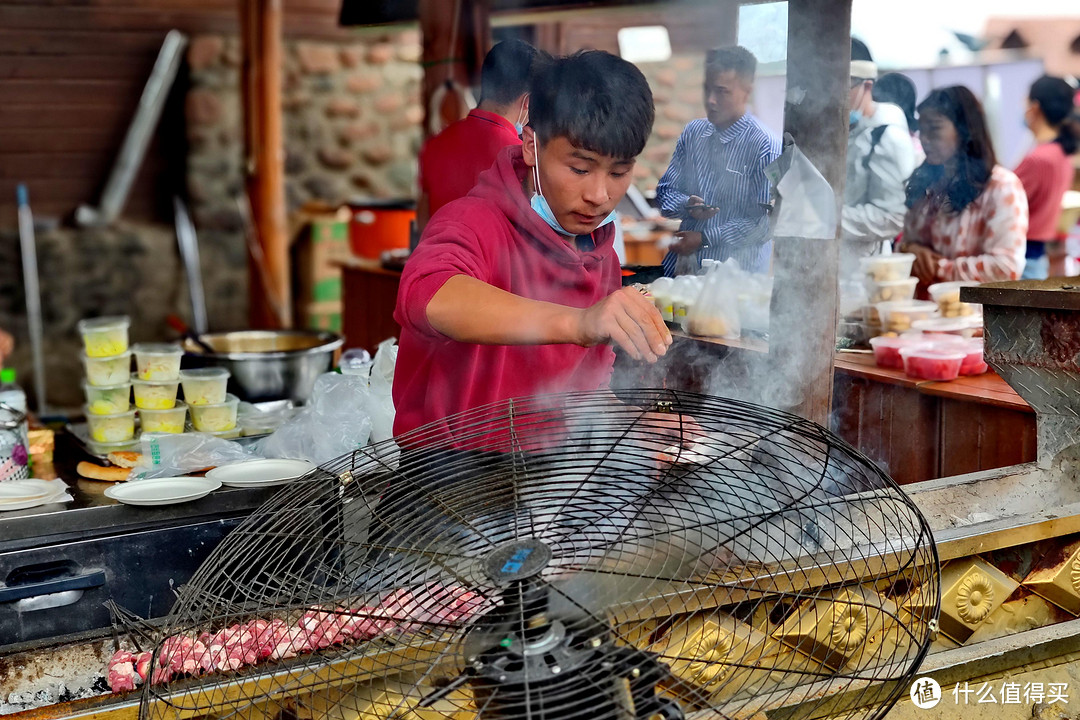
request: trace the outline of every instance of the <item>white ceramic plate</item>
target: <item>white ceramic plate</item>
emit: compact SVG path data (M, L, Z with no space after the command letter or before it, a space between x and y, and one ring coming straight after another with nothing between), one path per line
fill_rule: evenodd
M257 487L281 484L297 478L314 469L314 465L306 461L283 459L263 459L242 462L215 468L207 472L206 478L220 481L222 485L233 487Z
M10 503L21 503L31 500L39 500L57 494L55 487L45 480L30 478L26 479L0 483L0 507L4 507Z
M104 492L105 496L125 504L141 506L151 506L175 504L196 500L203 497L222 485L219 481L208 478L186 477L174 477L129 481L109 487Z

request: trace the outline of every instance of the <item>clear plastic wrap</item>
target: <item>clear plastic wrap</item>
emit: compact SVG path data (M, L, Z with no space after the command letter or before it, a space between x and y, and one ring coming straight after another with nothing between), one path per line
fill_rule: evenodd
M393 425L395 417L395 410L392 397L394 374L399 347L396 343L396 338L390 338L379 344L373 362L370 375L370 403L368 407L371 419L371 442L379 442L393 437Z
M247 448L234 442L207 434L194 432L181 434L157 433L143 433L140 440L141 457L132 474L132 479L139 479L178 476L205 469L256 458Z
M371 391L362 377L334 373L327 373L317 377L309 404L267 437L256 443L256 453L267 458L285 458L306 460L318 465L362 447L371 440L372 420L369 412Z
M722 265L714 268L706 276L700 293L688 312L687 323L687 331L694 335L732 339L740 338L741 326L738 310L737 293L737 283L732 269Z

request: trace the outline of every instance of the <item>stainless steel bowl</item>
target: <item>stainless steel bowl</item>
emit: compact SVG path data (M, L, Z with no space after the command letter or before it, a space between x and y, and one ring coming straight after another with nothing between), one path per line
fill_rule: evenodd
M334 333L299 330L281 330L277 331L242 331L202 335L202 339L216 352L207 354L191 341L185 341L184 367L218 366L228 369L231 373L228 390L248 402L290 399L295 402L306 402L310 396L316 377L332 369L335 352L343 345L343 339Z

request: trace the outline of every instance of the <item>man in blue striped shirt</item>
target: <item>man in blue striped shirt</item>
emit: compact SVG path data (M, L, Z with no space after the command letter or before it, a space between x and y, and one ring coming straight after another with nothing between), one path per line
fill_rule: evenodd
M675 245L663 260L666 275L696 271L704 257L723 261L734 257L742 269L755 272L768 271L772 245L765 206L770 201L770 185L763 170L780 155L782 143L747 108L755 77L757 60L747 49L736 46L710 50L706 55L704 98L707 117L690 122L678 140L672 161L657 186L657 198L662 215L683 220Z

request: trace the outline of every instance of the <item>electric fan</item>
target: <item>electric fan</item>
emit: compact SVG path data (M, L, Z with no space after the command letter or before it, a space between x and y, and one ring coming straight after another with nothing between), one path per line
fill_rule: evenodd
M180 593L152 656L142 696L141 717L459 718L547 720L742 717L779 708L789 717L882 717L908 685L928 648L939 610L939 566L931 534L918 510L883 472L827 430L795 416L725 399L659 389L534 397L501 402L457 415L392 441L357 450L284 487L223 541Z

